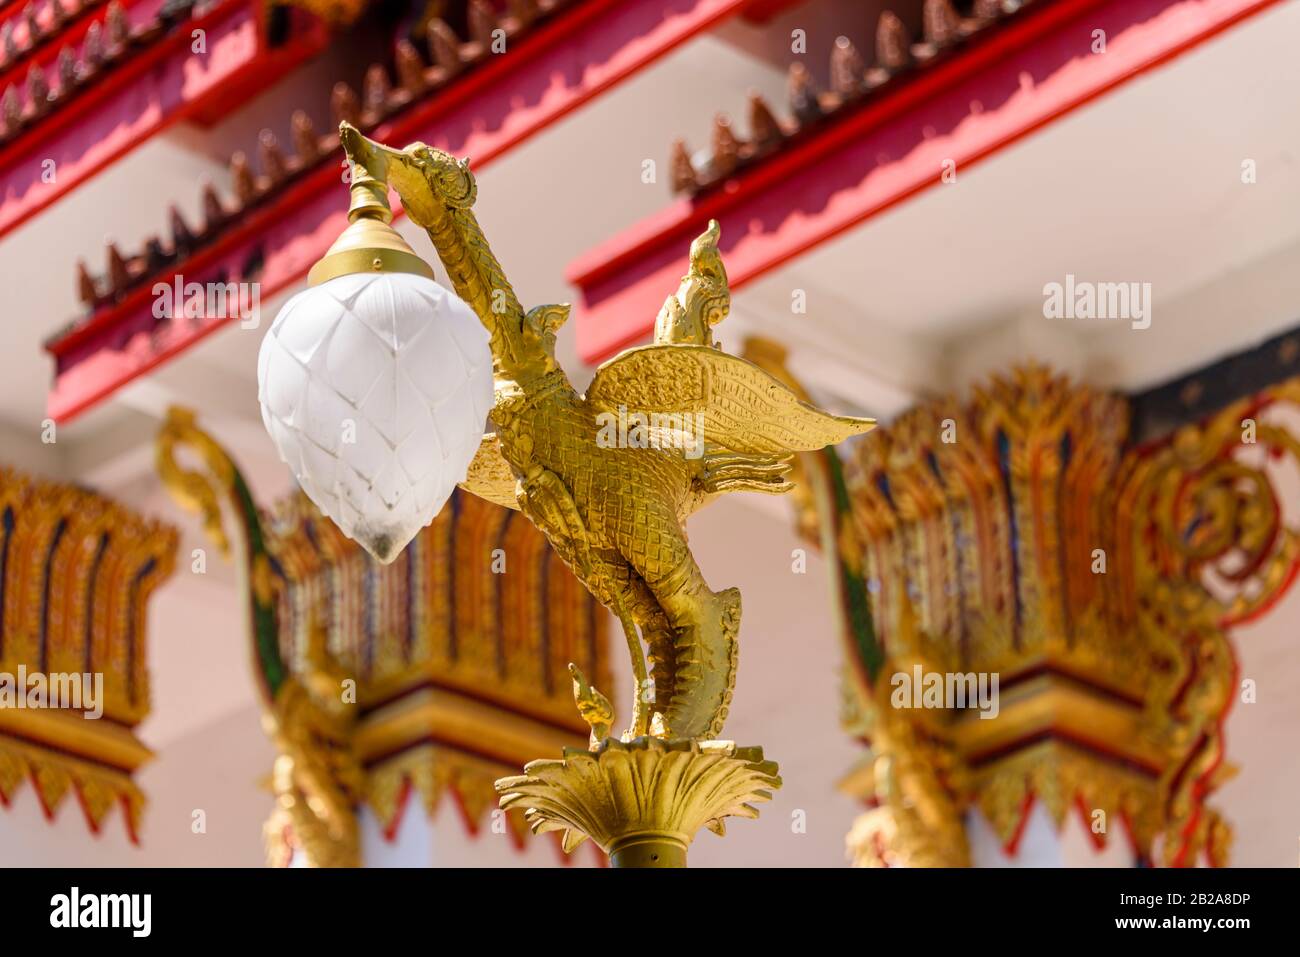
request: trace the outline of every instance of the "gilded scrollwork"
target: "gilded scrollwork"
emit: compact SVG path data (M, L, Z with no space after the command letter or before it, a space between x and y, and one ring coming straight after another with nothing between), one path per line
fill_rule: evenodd
M353 809L364 793L364 775L353 739L357 708L355 695L348 694L349 677L327 649L328 629L318 617L311 625L304 669L284 680L264 718L265 730L279 751L271 778L277 806L264 828L269 862L286 865L294 847L300 847L313 867L355 867L361 864L358 824Z
M924 404L854 444L844 471L851 508L830 515L837 544L850 533L862 542L862 576L871 587L874 628L890 672L917 650L934 670L998 673L1005 701L999 718L985 722L946 713L935 735L933 716L891 708L875 685L851 681L847 728L870 744L878 785L856 784L854 792L877 805L854 826L849 853L861 864L956 863L931 854L927 837L887 800L904 768L931 806L948 797L946 828L969 806L982 812L1010 846L1034 800L1042 801L1059 827L1071 807L1124 820L1138 855L1168 865L1225 864L1231 829L1206 801L1233 770L1227 761L1221 726L1236 690L1236 665L1230 627L1264 612L1296 575L1300 543L1276 490L1273 468L1300 466L1300 444L1272 413L1280 406L1300 406L1300 380L1287 381L1155 443L1128 444L1126 402L1031 365L977 387L964 405L948 397ZM953 757L968 790L948 784ZM952 748L934 753L935 742L948 740Z
M924 672L933 671L943 650L919 630L911 599L904 593L898 596L899 622L887 659L865 680L870 682L869 696L851 693L845 712L846 727L870 745L864 775L858 775L849 793L871 806L856 822L846 838L849 859L855 866L886 867L969 866L969 849L962 821L962 811L967 791L967 772L961 762L943 721L933 713L893 707L894 675L919 668ZM847 682L851 687L862 689L863 683Z
M1203 856L1215 865L1225 864L1231 829L1204 800L1235 771L1226 760L1222 726L1235 692L1237 666L1228 629L1263 613L1295 577L1300 538L1277 494L1272 469L1300 466L1300 442L1273 418L1275 410L1300 405L1300 380L1289 380L1250 398L1234 403L1207 421L1182 427L1166 442L1126 457L1115 505L1119 534L1130 546L1118 604L1119 621L1137 630L1154 653L1157 664L1147 697L1148 733L1172 755L1160 781L1164 822L1161 858L1168 865L1192 864Z

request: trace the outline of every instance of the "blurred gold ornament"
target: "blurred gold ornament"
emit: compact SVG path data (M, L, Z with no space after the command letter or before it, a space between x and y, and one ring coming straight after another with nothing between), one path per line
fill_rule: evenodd
M349 677L327 650L328 630L316 613L310 631L303 674L288 676L263 718L264 728L279 752L271 776L277 805L263 830L270 864L288 865L287 844L282 838L288 828L312 867L355 867L361 864L360 833L354 809L363 792L365 776L353 739L357 707L343 692Z
M264 728L279 752L269 782L277 804L264 829L268 860L272 865L353 866L361 863L355 805L365 803L384 832L393 834L409 799L432 815L444 798L454 798L474 832L497 799L494 781L534 755L582 743L588 729L572 709L564 660L571 657L602 682L608 678L604 617L593 614L593 601L548 549L541 535L521 517L457 490L458 507L444 510L391 565L380 564L349 539L300 492L262 510L230 455L196 424L192 411L172 407L157 439L158 468L166 488L184 505L200 513L208 536L236 561L253 660L264 703ZM510 554L510 575L496 576L484 565L479 576L452 571L498 545ZM514 840L523 842L527 829L521 813L506 816ZM8 794L6 754L0 745L0 794ZM223 529L223 506L234 523ZM75 722L87 728L107 722Z
M274 0L272 6L296 7L308 11L332 26L343 27L353 24L367 8L369 0Z
M921 404L856 445L845 463L832 462L815 477L835 487L817 503L827 522L825 549L836 565L846 628L847 729L870 745L871 758L846 778L842 789L874 805L849 834L849 854L857 864L925 866L967 863L963 815L974 807L986 817L1010 854L1036 801L1060 827L1075 808L1124 822L1137 857L1171 866L1226 863L1230 830L1207 799L1234 771L1225 759L1223 724L1238 684L1229 629L1264 613L1295 577L1300 564L1300 525L1279 498L1274 472L1300 464L1300 442L1275 419L1273 410L1300 407L1300 378L1269 387L1157 442L1129 443L1126 401L1031 364L978 386L967 404L948 397ZM919 663L926 672L1001 675L1001 708L989 721L969 709L928 710L893 706L887 680Z
M154 756L136 735L136 726L151 713L146 622L154 590L172 574L177 546L177 532L92 491L67 484L49 482L0 466L0 804L7 804L29 782L51 822L74 794L92 831L98 832L113 808L120 806L129 837L135 841L146 801L134 774ZM49 694L36 705L29 696Z

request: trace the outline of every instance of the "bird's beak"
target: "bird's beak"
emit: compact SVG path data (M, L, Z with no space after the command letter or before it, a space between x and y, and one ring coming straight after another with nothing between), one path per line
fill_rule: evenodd
M431 182L440 176L457 183L466 183L467 198L461 201L467 206L473 203L473 179L460 161L440 151L432 151L418 142L401 151L376 142L364 136L349 123L340 123L340 142L353 166L353 182L366 175L396 191L408 216L417 224L428 228L436 219L449 200L445 196L435 194Z
M373 178L381 182L388 183L391 165L404 163L408 158L406 154L365 137L351 124L345 121L340 123L339 132L340 143L353 167L363 169Z

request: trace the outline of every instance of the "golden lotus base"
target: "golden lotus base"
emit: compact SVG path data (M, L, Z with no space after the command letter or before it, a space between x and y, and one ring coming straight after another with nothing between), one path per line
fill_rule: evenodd
M685 867L688 845L702 826L723 835L726 817L757 818L755 803L767 801L781 784L777 763L765 760L760 747L739 747L728 741L665 740L645 735L627 742L608 737L593 750L565 748L562 759L530 761L522 775L496 781L502 809L522 808L533 833L562 832L564 849L569 852L589 837L607 853L614 867Z

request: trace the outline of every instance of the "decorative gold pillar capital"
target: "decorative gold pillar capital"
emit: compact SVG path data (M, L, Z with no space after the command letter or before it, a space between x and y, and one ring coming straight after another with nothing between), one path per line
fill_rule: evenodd
M0 466L0 803L7 804L23 783L30 783L51 820L70 793L76 795L92 830L97 832L113 806L121 807L130 839L136 839L145 802L133 774L154 755L136 736L133 728L150 713L146 624L149 599L174 568L177 534L171 527L149 520L102 496L82 488L33 478Z
M982 812L1011 849L1033 803L1041 801L1059 826L1074 808L1087 811L1086 827L1131 835L1137 856L1169 864L1224 863L1230 831L1206 799L1232 771L1224 759L1222 725L1236 685L1229 627L1263 612L1293 579L1300 553L1300 535L1278 499L1271 472L1283 460L1300 465L1300 444L1270 412L1277 406L1300 404L1300 379L1282 383L1156 442L1129 444L1127 402L1031 364L977 386L964 404L950 397L925 403L852 445L842 468L832 461L821 474L835 491L819 503L832 532L824 537L844 578L839 592L848 640L850 727L872 747L872 763L850 777L846 788L873 805L849 838L858 863L961 864L962 818L970 807ZM943 698L932 707L890 695L890 682L920 672L973 689L996 677L996 703L987 712ZM933 835L946 834L947 854L936 853Z

